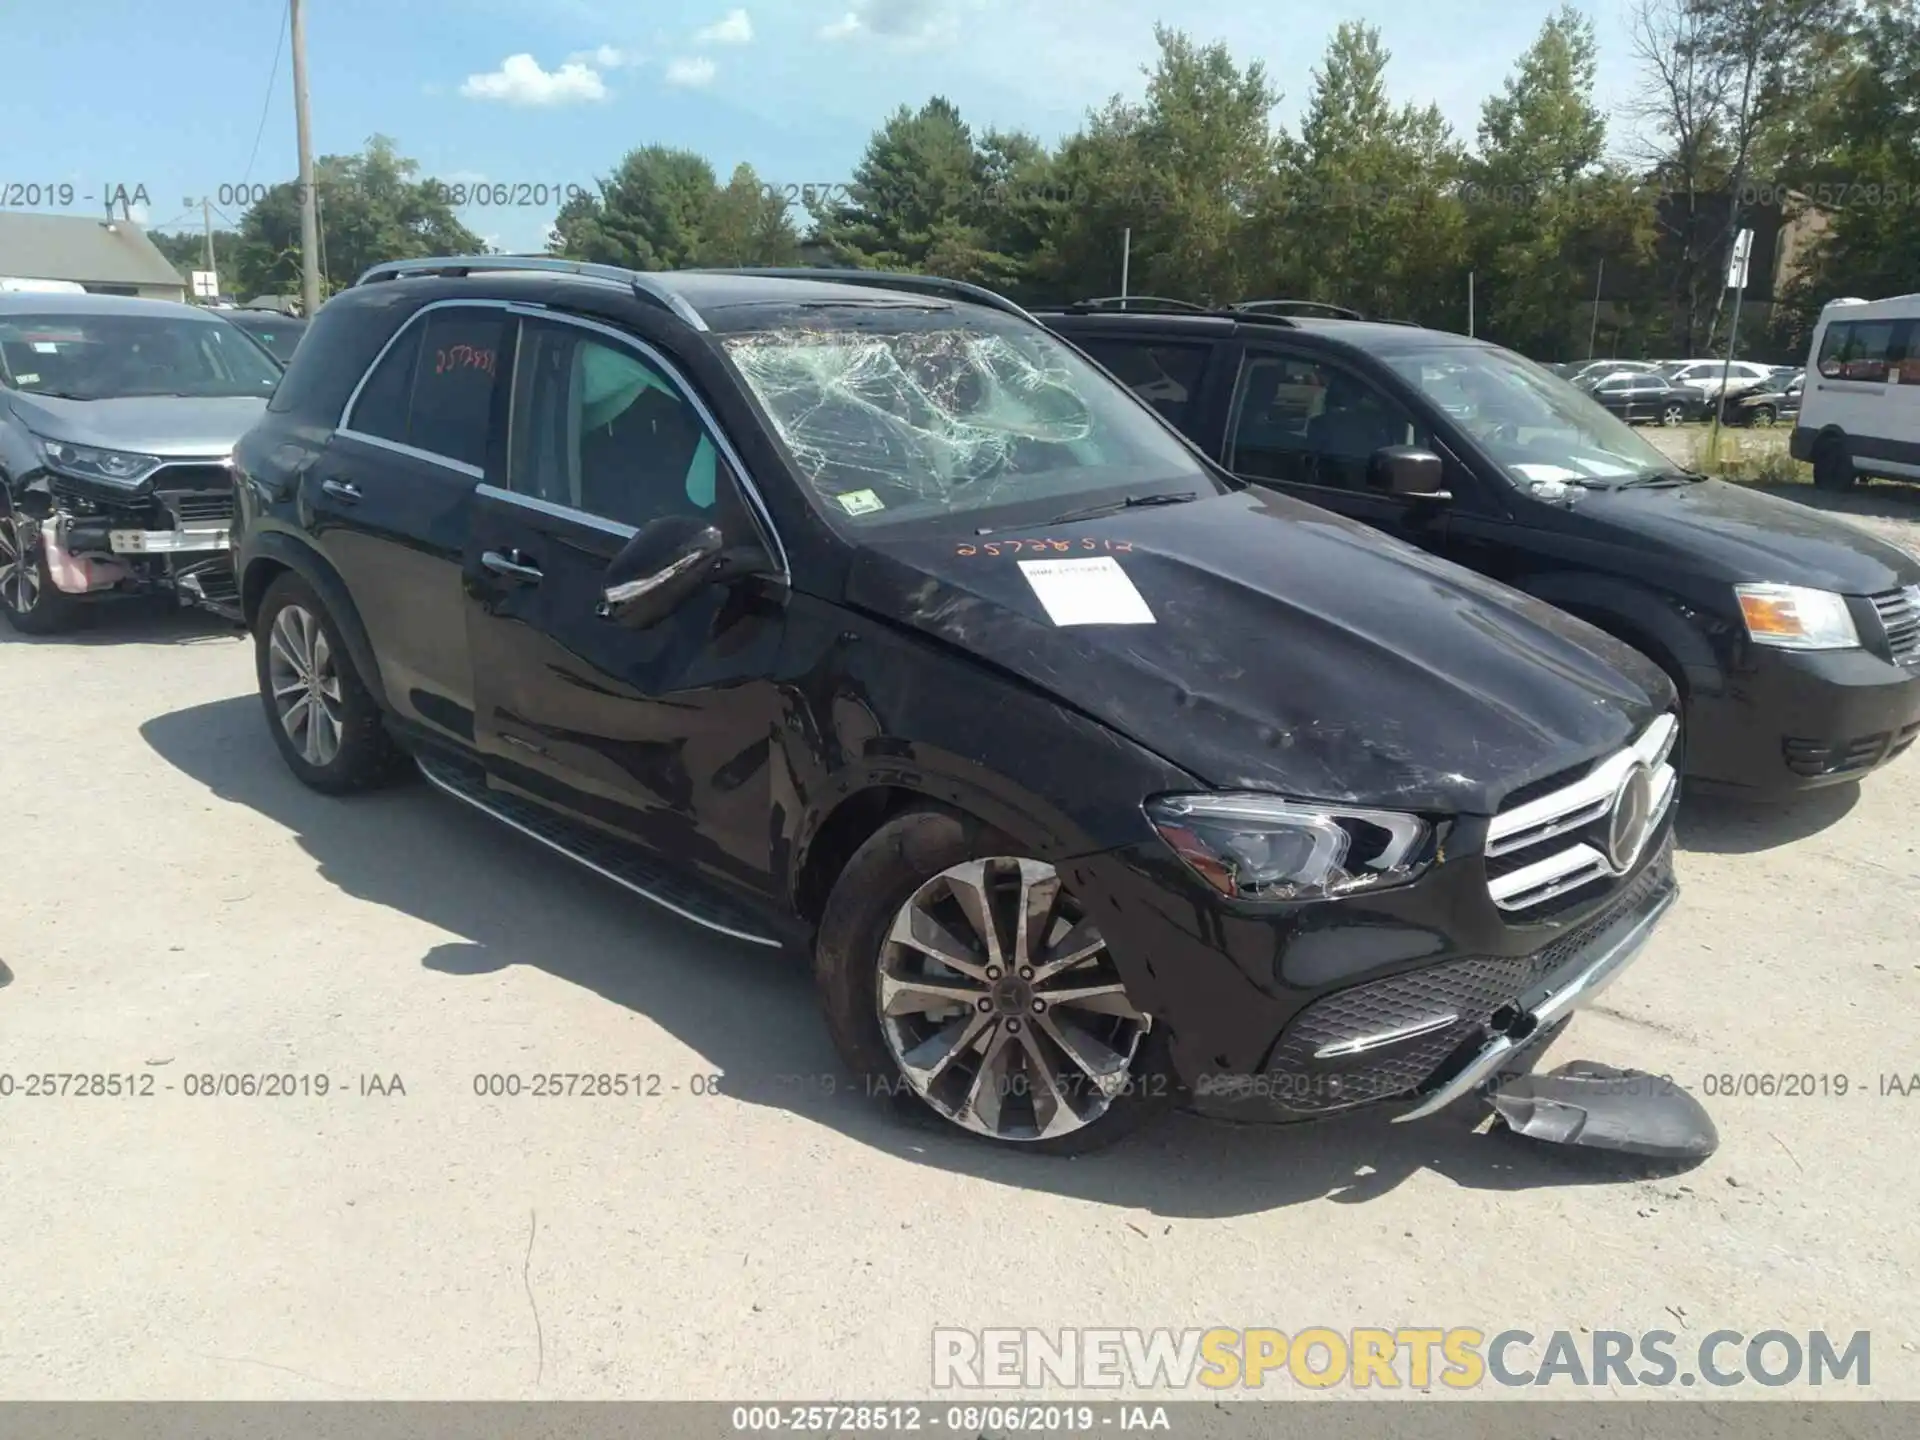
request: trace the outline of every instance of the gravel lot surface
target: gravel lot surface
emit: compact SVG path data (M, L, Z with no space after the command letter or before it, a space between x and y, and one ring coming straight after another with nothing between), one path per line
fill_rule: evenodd
M695 930L418 784L346 802L302 790L272 750L254 692L249 642L189 616L120 614L68 640L27 643L0 627L0 787L8 797L7 903L0 911L0 1072L132 1075L149 1097L0 1098L0 1398L868 1398L928 1394L933 1326L1455 1326L1676 1331L1685 1346L1714 1329L1873 1332L1873 1396L1920 1398L1920 1228L1920 1095L1883 1094L1884 1076L1920 1073L1920 759L1793 807L1757 810L1685 802L1680 903L1642 960L1562 1039L1555 1054L1670 1073L1683 1084L1759 1072L1823 1077L1812 1095L1709 1097L1722 1149L1680 1175L1481 1133L1467 1111L1406 1127L1359 1120L1280 1132L1177 1118L1123 1148L1073 1162L1010 1155L902 1123L845 1089L798 962ZM654 1098L481 1099L474 1077L547 1071L660 1076ZM326 1097L189 1097L189 1077L235 1073L329 1077Z

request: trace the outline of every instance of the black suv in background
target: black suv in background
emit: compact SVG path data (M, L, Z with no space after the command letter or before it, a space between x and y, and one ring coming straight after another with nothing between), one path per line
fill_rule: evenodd
M830 1029L846 1061L870 1083L979 1136L1048 1150L1097 1145L1181 1092L1282 1120L1390 1100L1404 1119L1437 1111L1528 1056L1635 953L1672 899L1673 688L1654 665L1562 612L1217 469L1112 380L1002 297L954 282L867 273L663 273L487 256L380 266L319 311L263 421L239 445L237 551L267 725L296 777L330 793L378 784L410 757L445 792L714 931L810 952Z
M1172 306L1157 312L1134 300L1126 311L1098 301L1037 316L1134 389L1210 456L1242 477L1347 516L1555 604L1637 647L1669 672L1686 702L1685 772L1699 782L1756 798L1857 779L1907 749L1920 733L1920 559L1851 525L1778 498L1689 473L1568 382L1496 345L1403 324Z

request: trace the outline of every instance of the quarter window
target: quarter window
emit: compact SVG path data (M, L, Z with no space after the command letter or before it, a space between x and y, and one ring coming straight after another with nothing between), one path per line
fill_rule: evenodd
M1373 386L1344 371L1303 358L1267 355L1252 357L1243 368L1234 412L1232 469L1251 478L1360 491L1368 490L1369 461L1383 447L1429 443L1405 409Z
M422 326L409 324L405 332L380 361L365 383L347 421L347 428L363 434L399 443L406 443L413 374L420 349Z
M665 516L713 513L721 462L697 411L668 377L633 350L602 341L574 327L528 320L521 336L514 382L508 483L514 491L637 528Z

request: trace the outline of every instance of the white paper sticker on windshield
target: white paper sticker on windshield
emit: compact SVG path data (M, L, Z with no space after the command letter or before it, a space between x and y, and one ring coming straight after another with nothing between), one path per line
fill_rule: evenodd
M871 513L884 509L884 503L870 488L836 495L836 501L848 514L857 516Z
M23 374L16 376L17 382L21 385L27 385L39 383L41 377L36 373L31 374Z
M49 354L58 354L58 345L52 342L36 341L32 343L32 348L36 353Z
M1156 619L1130 578L1112 556L1051 561L1020 561L1019 567L1055 626L1094 624L1154 624Z
M1634 474L1632 467L1618 465L1586 458L1580 458L1575 461L1588 475L1599 477L1609 477Z
M1538 463L1518 463L1511 467L1525 479L1538 482L1578 480L1582 478L1579 472L1559 465Z

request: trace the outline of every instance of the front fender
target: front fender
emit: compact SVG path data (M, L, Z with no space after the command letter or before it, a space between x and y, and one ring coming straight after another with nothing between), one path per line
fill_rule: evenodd
M356 671L383 710L390 709L373 647L347 586L327 558L304 539L284 530L255 528L246 534L238 561L242 616L251 630L263 595L275 576L286 570L298 575L320 596L346 645Z
M1514 587L1568 612L1641 651L1686 685L1689 694L1717 694L1725 687L1725 674L1710 634L1726 627L1722 617L1705 614L1675 597L1623 578L1575 572L1548 572L1514 579Z

